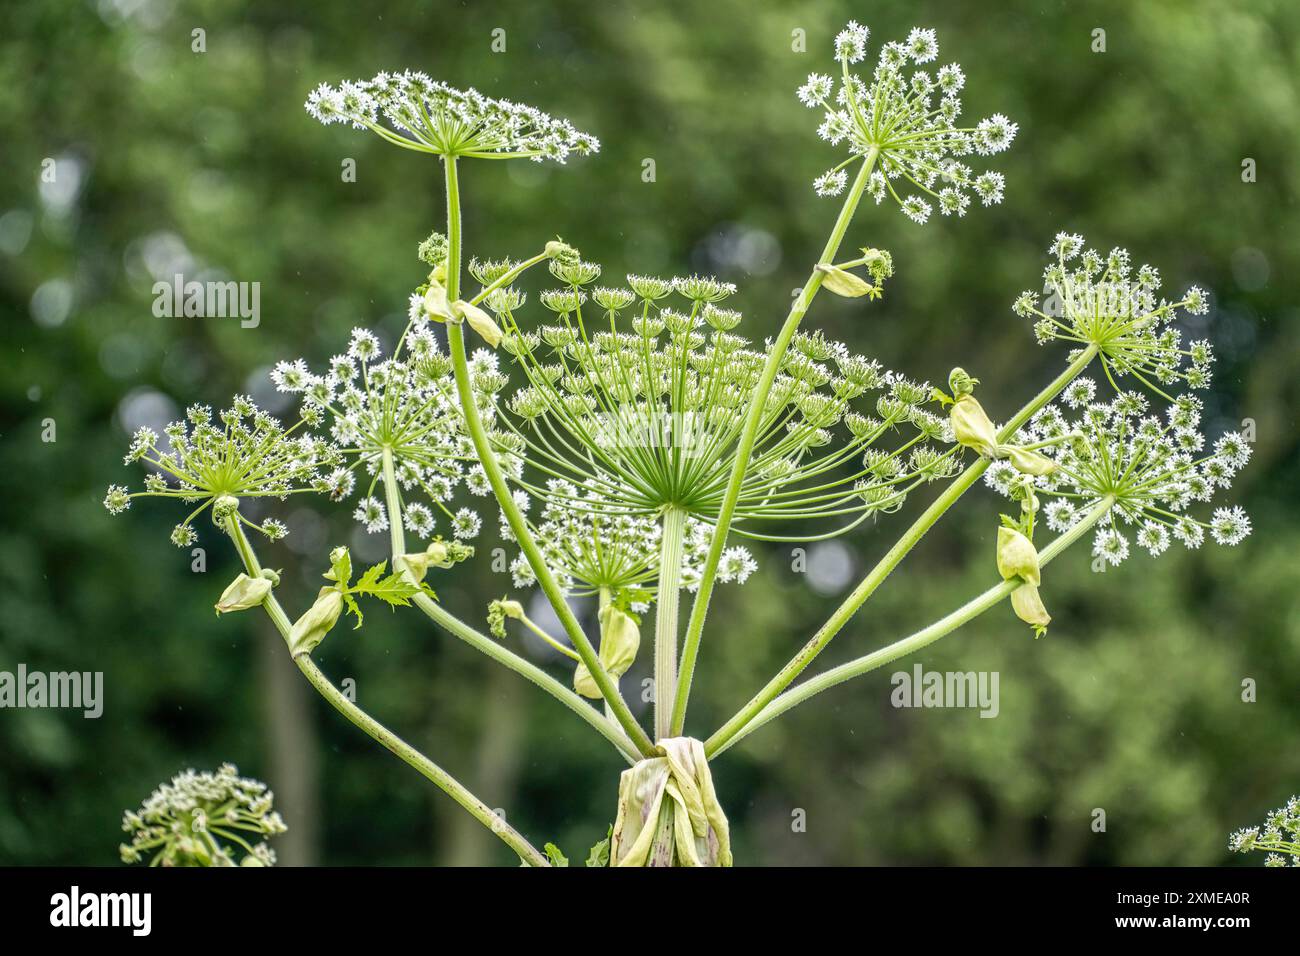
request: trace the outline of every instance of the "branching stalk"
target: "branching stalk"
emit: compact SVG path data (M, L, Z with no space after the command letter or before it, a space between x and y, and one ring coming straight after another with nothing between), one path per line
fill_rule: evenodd
M844 600L831 616L795 656L734 716L709 739L717 746L723 746L784 690L821 652L929 530L964 493L979 480L991 462L988 458L981 457L963 471L908 529ZM1083 371L1096 355L1097 350L1094 346L1086 349L1056 378L1008 421L998 433L999 441L1006 441L1039 410L1051 401Z
M780 695L734 733L724 738L721 730L706 742L705 751L710 758L724 751L755 730L799 704L828 689L853 678L867 673L932 644L1000 603L1022 584L1019 580L1002 582L922 630L869 654L833 668L802 683ZM1108 496L1100 502L1073 527L1052 542L1040 552L1040 564L1045 566L1094 526L1113 506L1114 500Z
M437 625L531 682L554 697L591 726L617 748L629 762L635 762L641 756L614 723L595 709L571 689L538 667L467 624L428 595L420 592L413 599L414 604ZM406 552L400 497L391 450L385 450L382 456L382 475L390 524L393 569L397 571L398 557Z
M496 835L531 866L550 866L547 858L498 814L451 775L359 707L330 682L306 652L293 656L295 663L310 683L334 708L365 733L427 778ZM224 518L224 529L233 542L250 577L260 577L262 568L240 525L237 514ZM262 605L288 646L293 625L274 594L269 594Z

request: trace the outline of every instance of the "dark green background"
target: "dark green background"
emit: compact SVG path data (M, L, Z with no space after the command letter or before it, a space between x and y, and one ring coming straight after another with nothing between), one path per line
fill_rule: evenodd
M284 863L512 863L509 851L438 792L327 709L298 678L267 622L252 614L215 619L210 608L236 563L210 528L206 574L166 541L177 511L149 500L114 520L99 505L108 482L141 480L122 466L124 400L223 403L281 357L327 358L356 323L394 330L422 270L413 249L443 215L439 164L362 134L311 122L300 105L313 84L408 67L566 116L604 141L600 155L568 166L472 163L463 175L468 244L479 255L527 255L558 232L609 273L702 270L739 282L749 335L772 334L823 242L838 206L812 196L810 179L838 160L792 92L810 70L827 70L830 38L852 16L872 27L872 48L918 24L938 28L942 59L965 67L967 114L1006 113L1022 125L1014 148L995 162L1009 180L1004 205L917 228L890 207L865 207L848 243L891 248L899 270L883 302L868 307L820 298L808 321L893 365L938 382L957 363L983 378L981 397L996 417L1014 410L1062 365L1062 349L1038 347L1009 302L1037 281L1052 234L1066 228L1158 266L1173 290L1197 281L1214 293L1207 329L1221 356L1206 419L1212 432L1255 419L1255 459L1231 494L1252 512L1257 532L1243 547L1133 558L1118 570L1093 575L1082 547L1053 565L1045 593L1056 622L1038 643L1004 606L916 658L931 669L999 670L1002 715L891 709L888 668L816 699L715 762L741 863L1215 864L1227 860L1226 837L1300 789L1300 646L1296 408L1300 314L1294 300L1300 7L1285 1L758 3L266 3L66 2L7 4L0 58L0 476L0 668L105 671L106 711L98 722L54 711L0 711L0 863L114 863L121 812L179 769L230 760L272 784L292 832L278 842ZM554 840L579 860L610 822L621 763L557 704L411 613L375 610L361 633L337 632L317 656L329 675L355 678L360 702L443 763L538 842ZM691 729L702 737L740 705L807 636L836 599L812 592L785 550L762 554L763 570L746 588L721 588L701 656ZM824 655L836 663L910 632L989 584L998 504L983 487L969 495ZM261 327L244 331L233 319L155 319L143 257L179 247L236 280L261 282ZM287 571L281 597L300 608L333 542L378 555L383 541L358 542L344 509L296 498L282 511L296 532L263 557ZM472 621L506 585L481 562L438 584L443 601ZM846 540L860 570L880 555L923 501ZM56 158L60 183L39 191L41 161ZM357 183L340 182L343 158L357 160ZM1258 703L1240 701L1245 677L1258 681ZM809 53L791 52L793 29L807 31ZM190 52L193 28L206 29L206 54ZM506 29L507 53L489 51L495 27ZM1257 161L1258 182L1241 182L1245 157ZM1107 811L1106 833L1089 829L1096 807ZM794 809L806 810L807 833L791 832ZM642 182L642 159L655 159L657 182ZM1106 53L1092 53L1093 29L1106 30ZM42 420L55 420L57 441L41 442Z

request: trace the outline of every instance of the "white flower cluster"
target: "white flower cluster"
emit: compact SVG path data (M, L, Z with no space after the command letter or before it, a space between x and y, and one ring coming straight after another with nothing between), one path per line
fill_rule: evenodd
M269 866L275 863L275 855L263 838L286 832L286 827L278 812L273 811L273 795L263 782L239 776L236 766L226 763L216 773L187 770L157 788L137 811L124 813L122 829L131 835L131 842L120 846L122 862L131 863L147 860L153 866L236 866L235 854L246 853L239 866Z
M1265 867L1286 867L1288 856L1292 867L1300 866L1300 796L1292 796L1285 805L1268 814L1263 827L1248 827L1231 834L1228 847L1234 852L1247 853L1254 851L1266 851Z
M164 430L169 450L159 449L160 436L147 426L136 430L125 458L125 463L143 462L151 469L144 482L145 491L131 492L124 486L111 484L103 503L112 515L128 509L133 498L152 496L173 498L200 505L172 531L171 539L177 547L189 547L197 537L192 525L194 519L220 499L267 497L285 498L290 493L325 490L328 484L324 471L341 460L338 448L311 433L292 434L311 420L309 415L287 430L245 396L235 396L231 405L214 420L210 406L196 404L187 409L185 420L172 422ZM240 515L240 520L274 540L288 533L284 524L273 518L255 526Z
M633 610L643 611L654 597L655 583L659 574L661 525L654 517L626 512L626 506L605 498L597 491L582 491L569 480L550 479L539 495L541 510L533 531L546 562L565 590L574 595L589 595L606 589L616 601L622 601ZM697 519L687 518L680 574L682 586L693 593L698 587L711 540L711 526ZM738 546L727 549L718 570L718 581L744 583L758 566L748 549ZM536 580L525 556L520 553L510 565L515 587L532 587ZM528 495L517 491L516 498L526 510ZM503 536L510 538L503 519Z
M1042 442L1039 453L1054 460L1058 467L1051 474L1028 479L1006 462L995 462L986 473L985 482L1003 494L1015 494L1029 481L1038 495L1048 500L1041 508L1049 529L1062 533L1109 495L1115 506L1097 527L1092 553L1115 566L1130 554L1130 538L1154 556L1163 553L1174 539L1190 549L1199 548L1207 534L1220 545L1238 545L1251 531L1250 521L1244 510L1237 506L1216 508L1207 521L1187 513L1195 504L1210 502L1218 491L1229 489L1235 476L1251 457L1250 445L1240 433L1226 432L1209 449L1200 429L1201 403L1192 395L1183 395L1167 408L1163 417L1151 413L1147 399L1138 392L1123 392L1106 404L1092 401L1096 385L1088 379L1078 379L1061 402L1044 408L1016 435L1015 442L1032 447Z
M1019 127L999 112L970 127L958 126L962 105L959 95L966 81L960 66L954 63L934 69L907 69L927 65L938 57L938 44L934 30L914 28L905 41L884 43L869 84L848 68L865 60L869 30L853 21L835 39L835 57L841 64L841 77L812 73L796 93L803 105L824 112L817 134L834 146L846 146L850 157L814 180L817 195L839 195L848 183L847 167L860 157L875 156L876 166L866 187L878 204L888 195L909 218L921 224L928 220L936 204L941 214L964 216L974 197L986 206L1002 202L1005 177L995 170L977 174L962 159L971 155L990 156L1009 148Z
M403 493L420 492L429 504L416 501L403 503L404 526L423 539L429 539L438 523L434 509L444 515L454 538L476 537L482 521L469 507L452 511L449 503L462 483L473 495L486 496L491 490L485 472L477 460L452 383L450 358L443 352L425 318L418 317L393 358L386 358L377 336L365 328L354 328L347 351L331 358L324 374L314 374L303 359L278 363L270 375L278 390L302 395L305 417L329 415L331 437L350 463L333 470L326 478L329 497L337 502L354 494L358 470L366 475L353 517L374 534L388 529L390 520L379 485L385 451L393 457L396 479ZM494 396L507 384L493 353L479 349L470 361L471 377L487 422L493 421ZM516 474L521 462L507 455L502 464Z
M519 298L505 290L488 300L506 332L503 347L514 356L529 383L513 394L502 426L513 428L528 460L552 476L567 478L583 491L569 503L574 509L656 516L670 506L709 523L715 519L728 482L745 412L768 356L734 333L742 315L718 304L735 290L733 285L697 276L669 280L630 274L625 288L584 288L600 276L598 265L580 263L551 270L569 285L540 294L541 305L555 313L556 321L524 332L515 314ZM769 396L737 506L738 534L763 538L773 522L835 517L853 523L900 506L910 487L950 475L957 465L954 453L935 446L952 440L949 422L927 410L933 389L890 371L816 332L796 334ZM528 494L545 495L547 488L521 481ZM870 401L871 415L854 409L860 400Z
M346 81L335 87L323 83L310 94L305 105L307 112L323 124L348 123L359 129L370 129L398 146L438 155L483 158L529 158L539 162L548 159L563 163L571 152L584 155L599 151L598 139L573 127L567 120L557 119L529 106L489 97L473 89L459 90L419 72L396 73L381 72L370 80Z
M1053 259L1042 274L1047 295L1040 308L1037 295L1027 290L1016 299L1012 310L1024 318L1036 317L1034 332L1040 344L1055 340L1073 343L1080 348L1096 345L1110 381L1129 375L1165 398L1171 398L1159 388L1181 381L1193 389L1205 389L1211 382L1212 349L1209 341L1194 341L1184 346L1182 332L1173 326L1181 310L1193 316L1208 312L1207 293L1194 285L1176 302L1159 296L1162 280L1156 267L1144 264L1134 271L1128 250L1116 247L1105 255L1087 246L1081 235L1059 232L1048 249Z

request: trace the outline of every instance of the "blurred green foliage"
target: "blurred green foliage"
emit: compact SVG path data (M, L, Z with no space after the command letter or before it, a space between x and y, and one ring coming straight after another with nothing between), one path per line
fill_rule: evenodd
M1054 564L1045 588L1056 622L1038 642L1002 607L916 658L929 669L1000 671L1001 714L892 709L888 668L828 693L757 733L715 763L740 863L982 863L1201 864L1225 862L1227 834L1300 790L1300 514L1296 506L1299 315L1295 301L1300 8L1283 0L1229 6L1212 0L937 2L672 3L247 3L174 0L53 0L8 7L0 74L0 317L3 321L0 668L105 671L106 711L97 722L59 711L0 711L0 863L113 863L121 813L180 768L230 761L272 783L296 839L280 845L285 863L510 862L509 852L437 792L306 693L262 619L209 613L236 562L211 531L204 574L166 541L177 514L154 501L112 520L98 503L109 481L122 481L126 425L245 390L265 394L265 369L279 357L327 358L356 323L395 333L422 268L413 249L442 216L439 165L364 135L312 123L300 104L315 83L409 67L566 116L603 139L601 155L564 167L476 163L464 177L467 242L478 255L527 255L558 232L610 273L703 270L739 282L749 335L773 333L838 208L813 196L809 180L836 160L791 92L809 71L827 69L830 37L851 16L869 22L875 44L921 24L938 28L942 59L964 65L968 113L1005 112L1020 123L1003 206L919 228L888 207L864 209L848 243L891 248L899 269L882 304L819 300L808 322L915 375L941 381L956 363L980 375L990 413L1005 416L1052 375L1064 356L1038 346L1008 305L1037 279L1050 236L1065 228L1159 266L1172 288L1198 281L1215 296L1206 330L1221 356L1206 421L1212 431L1253 418L1257 456L1232 493L1253 513L1257 533L1240 549L1137 558L1106 574L1092 574L1082 550ZM529 835L581 858L610 822L621 764L556 703L409 612L374 612L359 634L337 633L317 657L334 679L355 678L359 701L454 772ZM698 671L691 730L703 737L800 645L848 584L822 595L774 548L755 582L720 592ZM983 488L969 495L826 652L824 663L843 661L921 626L990 583L998 505ZM356 534L344 510L296 499L281 509L294 533L263 557L287 571L281 597L303 607L334 542L378 559L385 544ZM153 317L150 271L178 263L261 284L262 324ZM437 585L446 604L473 621L506 585L482 563ZM858 571L876 560L922 501L844 541ZM1258 703L1241 702L1242 679L1258 681ZM44 159L56 160L56 183L39 182ZM490 52L493 29L505 29L506 53ZM792 51L793 30L806 30L809 53ZM1091 831L1093 808L1106 810L1106 833ZM1258 181L1242 183L1243 159L1255 160ZM344 159L356 160L356 183L341 181ZM193 29L205 30L206 53L191 51Z

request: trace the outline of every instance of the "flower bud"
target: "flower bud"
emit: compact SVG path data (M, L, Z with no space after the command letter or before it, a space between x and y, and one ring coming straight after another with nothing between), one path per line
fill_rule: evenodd
M452 307L452 311L459 319L467 321L471 328L494 349L498 347L502 338L502 332L488 313L482 309L463 300L457 300Z
M1016 588L1011 595L1013 610L1020 619L1034 628L1036 639L1044 634L1051 619L1043 604L1037 586L1026 583Z
M229 495L221 495L214 500L211 511L213 523L219 526L229 517L238 510L240 503L239 498Z
M958 366L950 371L949 387L952 392L953 398L957 399L963 396L972 394L975 386L980 381L971 376Z
M458 560L463 560L465 550L472 554L474 549L461 546L458 541L450 543L439 540L430 543L423 552L404 554L399 557L400 562L407 568L417 583L423 580L429 568L447 569L453 567Z
M343 594L335 587L322 587L314 604L293 625L290 636L291 650L294 656L311 652L331 630L341 615L344 605Z
M261 605L273 587L272 580L262 576L252 578L242 572L226 588L214 606L217 614L249 609Z
M957 442L989 458L998 458L998 446L996 429L978 401L969 393L957 397L950 410L950 419Z
M1019 577L1029 584L1036 586L1042 582L1038 552L1030 540L1018 530L1003 526L998 529L997 550L997 569L1003 579L1008 580Z
M505 617L516 620L523 620L525 616L523 607L520 602L513 600L507 600L503 599L494 603L498 606Z
M856 298L876 292L875 287L860 277L845 269L829 264L821 263L814 268L823 275L822 286L833 293L843 297Z
M625 611L612 605L608 605L599 611L601 630L601 641L598 655L603 668L613 678L621 677L634 663L640 644L639 628L635 619ZM579 694L592 699L600 699L600 691L585 664L580 662L575 666L574 687Z
M999 447L1000 457L1005 457L1020 473L1036 476L1044 476L1053 473L1059 465L1051 459L1034 451L1025 449L1014 445L1004 445Z
M560 240L556 239L546 243L544 250L545 255L550 259L562 262L572 262L579 259L579 251Z

